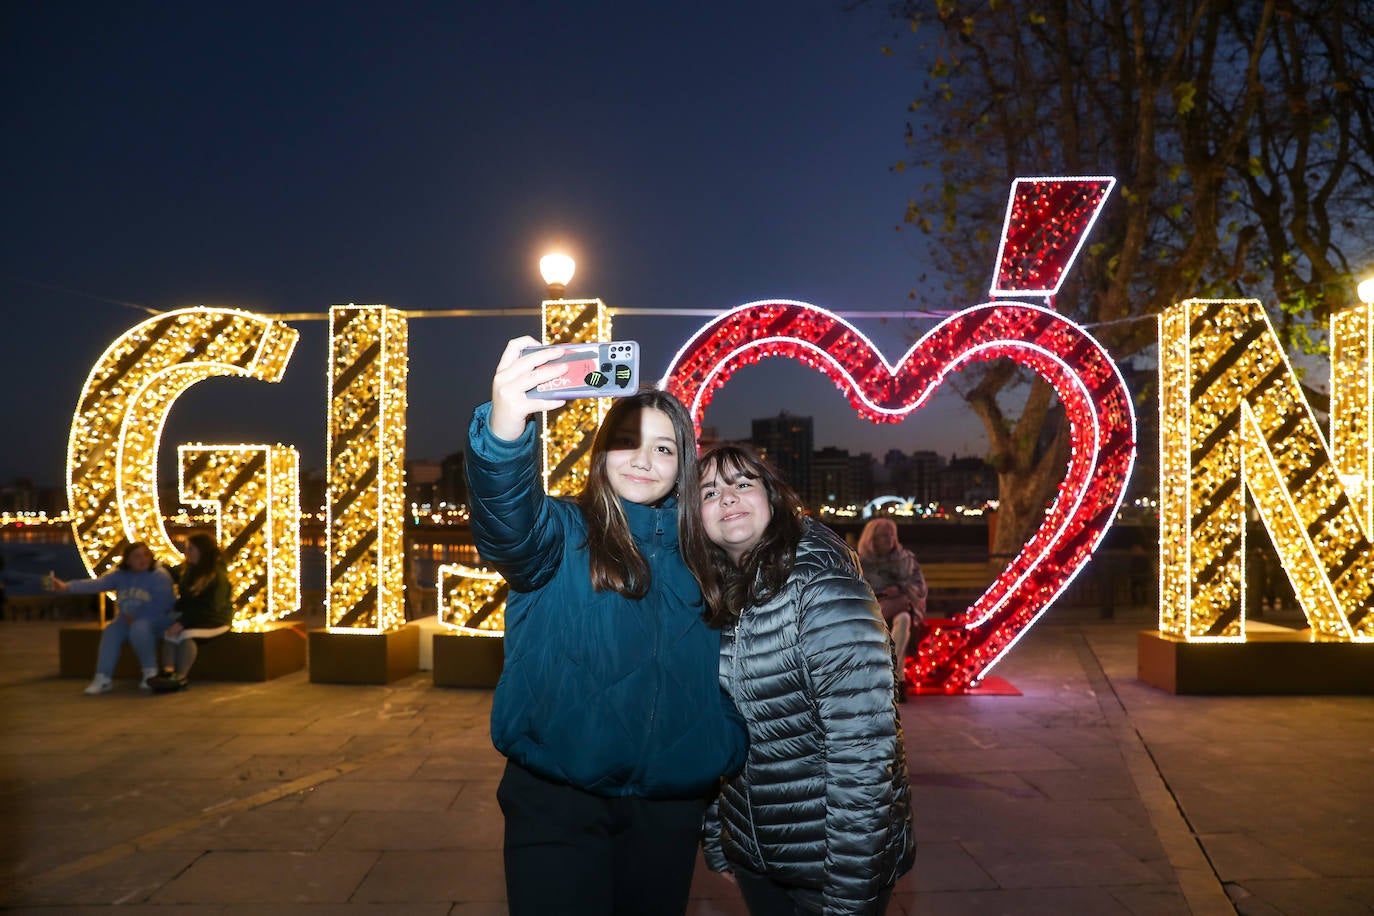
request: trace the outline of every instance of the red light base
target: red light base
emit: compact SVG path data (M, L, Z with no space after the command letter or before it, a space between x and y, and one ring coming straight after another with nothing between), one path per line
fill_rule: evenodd
M908 695L922 697L951 696L1023 696L1022 692L1005 679L994 676L987 676L975 685L966 686L956 691L950 691L938 686L917 685L908 687Z

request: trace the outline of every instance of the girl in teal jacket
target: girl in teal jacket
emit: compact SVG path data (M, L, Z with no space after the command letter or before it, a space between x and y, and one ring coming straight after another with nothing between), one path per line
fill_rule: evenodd
M700 591L687 562L705 559L706 543L698 511L697 466L693 424L682 405L666 393L648 390L616 401L594 440L586 489L574 500L549 498L542 490L535 426L529 415L562 403L531 399L525 393L565 371L547 364L559 351L520 354L539 342L527 337L509 342L493 381L493 401L478 408L471 426L467 467L473 533L483 560L500 571L510 586L506 610L505 666L493 700L492 741L509 760L497 796L506 819L505 866L511 914L668 914L685 912L702 815L720 780L741 767L747 739L742 721L718 685L720 634L705 625Z

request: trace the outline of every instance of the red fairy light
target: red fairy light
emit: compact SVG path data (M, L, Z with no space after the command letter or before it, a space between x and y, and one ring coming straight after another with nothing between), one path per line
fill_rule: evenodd
M1116 181L1110 177L1084 178L1019 178L1013 182L990 296L1055 296Z
M925 404L948 374L974 362L1008 358L1036 372L1056 390L1070 424L1071 450L1065 478L1041 525L1009 565L971 607L947 621L931 621L908 663L908 677L921 690L962 693L978 683L1064 590L1086 564L1115 517L1135 458L1135 420L1131 397L1112 358L1086 330L1049 309L1023 303L985 303L960 312L933 328L893 366L859 330L832 312L798 301L765 301L744 305L709 322L677 353L665 374L664 387L686 403L698 425L714 395L739 368L769 357L786 357L816 368L833 381L860 415L876 423L898 423ZM1073 261L1115 180L1110 178L1020 179L1013 185L993 295L1054 295Z
M1065 479L1040 528L975 604L945 624L931 627L916 648L915 685L955 694L975 685L1065 588L1088 561L1119 507L1135 456L1135 424L1130 394L1109 355L1085 330L1049 309L1026 304L990 303L970 308L947 319L919 340L895 366L889 365L863 334L834 313L800 302L776 301L747 304L705 325L672 360L664 386L687 405L698 425L714 395L740 367L767 357L804 358L837 384L861 416L878 423L898 423L927 402L946 375L970 363L1007 357L1037 372L1057 391L1070 424L1072 447Z

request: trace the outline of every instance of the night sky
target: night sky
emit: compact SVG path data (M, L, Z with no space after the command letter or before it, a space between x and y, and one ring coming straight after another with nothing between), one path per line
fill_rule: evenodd
M544 294L536 260L557 243L579 261L569 296L599 296L613 307L723 309L769 297L800 299L838 311L956 308L971 304L908 297L923 269L917 235L896 230L914 179L894 173L916 74L910 60L880 53L895 31L880 3L846 14L837 0L682 3L547 3L11 3L0 14L4 194L0 270L3 334L0 484L22 475L48 486L62 482L71 413L91 365L114 339L153 310L215 304L266 312L325 312L331 303L383 303L409 310L535 308ZM815 416L817 442L861 450L984 451L983 433L952 392L902 426L876 427L853 417L843 397L820 375L778 359L738 373L705 417L724 436L748 436L748 418L786 411ZM216 378L196 386L176 404L162 442L165 468L177 442L281 441L299 447L306 468L324 459L326 321L301 321L301 339L282 384ZM408 457L436 459L463 446L470 409L488 396L490 375L506 338L539 331L538 318L415 319L410 326ZM646 377L656 377L703 318L621 316L614 335L642 342ZM895 360L932 320L856 321Z

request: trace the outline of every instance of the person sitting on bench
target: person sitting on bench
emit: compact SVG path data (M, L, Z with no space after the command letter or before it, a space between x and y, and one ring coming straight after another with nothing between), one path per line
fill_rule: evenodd
M197 533L189 536L183 549L184 562L173 570L178 593L174 611L176 618L165 631L162 651L164 672L151 680L150 685L155 691L166 692L184 689L187 685L189 672L198 654L197 640L209 639L227 632L233 620L233 612L228 575L217 544L209 534Z
M883 616L893 640L896 666L897 699L901 702L907 702L905 666L910 636L922 623L926 614L927 587L920 566L913 553L900 543L895 522L886 518L878 518L868 522L862 531L857 547L864 575L880 604Z
M45 578L45 590L75 594L95 594L112 590L116 594L117 616L101 629L96 672L92 682L82 691L87 695L98 695L111 691L113 677L123 644L127 641L135 652L142 670L140 689L151 689L150 681L157 673L157 642L172 619L170 615L175 598L172 577L156 559L146 542L134 542L126 545L116 568L95 579L67 582L49 574Z

